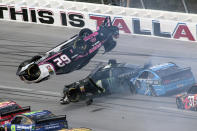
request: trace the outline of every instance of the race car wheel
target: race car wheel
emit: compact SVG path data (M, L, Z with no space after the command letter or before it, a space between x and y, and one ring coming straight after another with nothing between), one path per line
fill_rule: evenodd
M138 89L136 88L141 88L141 85L139 81L137 80L135 84L135 88Z
M93 33L92 30L88 29L89 28L86 28L82 29L79 33L79 37L86 38L84 37L88 36Z
M108 62L109 65L116 65L117 63L116 59L109 59Z
M154 88L152 87L150 87L151 96L157 96L157 95Z
M179 109L184 109L184 106L180 98L176 98L176 102L178 110Z
M110 51L116 47L116 41L112 40L108 40L104 45L105 52L109 52Z
M132 95L136 94L136 88L131 82L130 87L130 91Z

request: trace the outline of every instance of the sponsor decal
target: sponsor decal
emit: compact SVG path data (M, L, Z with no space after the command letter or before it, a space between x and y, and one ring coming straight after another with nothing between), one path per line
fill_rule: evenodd
M95 29L102 24L107 15L95 14L85 12L64 10L60 9L58 10L38 8L20 7L4 5L0 5L0 20L20 21L23 22L43 24L58 26L67 27L86 28ZM173 39L177 39L191 41L196 41L197 33L197 25L194 23L185 23L177 21L163 20L156 20L149 18L137 18L129 16L110 16L112 21L112 25L119 27L120 33L127 34L131 34L151 36L155 36L165 38ZM92 39L93 42L96 39ZM86 38L87 40L91 38Z

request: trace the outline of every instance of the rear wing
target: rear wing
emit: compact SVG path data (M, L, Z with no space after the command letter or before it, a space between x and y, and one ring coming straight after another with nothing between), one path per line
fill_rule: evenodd
M38 120L34 123L39 124L50 122L59 121L65 121L67 124L66 115L62 115L60 116L56 116L43 119Z
M162 82L166 83L163 81L168 81L169 82L179 80L188 78L186 79L188 79L193 77L194 79L193 73L191 72L191 68L190 67L184 68L183 68L177 71L171 73L162 77L161 78Z
M184 72L190 71L191 73L191 68L189 67L185 68L181 68L178 70L174 72L170 73L167 75L160 77L162 78L170 76L181 72L183 73Z
M0 113L0 116L3 117L10 115L15 114L23 113L31 111L30 106L26 106L28 107L22 107L22 109L18 109L11 111L3 113Z

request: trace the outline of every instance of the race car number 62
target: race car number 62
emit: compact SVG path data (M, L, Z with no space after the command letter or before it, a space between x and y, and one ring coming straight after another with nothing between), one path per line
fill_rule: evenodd
M62 67L65 66L65 65L70 63L71 61L68 57L68 56L64 54L59 57L53 60L57 65L58 67Z

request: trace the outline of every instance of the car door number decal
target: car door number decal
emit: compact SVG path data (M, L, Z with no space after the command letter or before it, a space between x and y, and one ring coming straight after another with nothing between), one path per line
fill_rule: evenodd
M59 57L53 60L57 65L58 67L62 67L65 66L65 65L70 63L71 61L69 57L66 55L64 54Z
M196 103L197 105L197 96L195 100L195 96L188 96L189 104L191 107L194 107Z
M15 125L11 125L11 131L16 131L16 129Z

